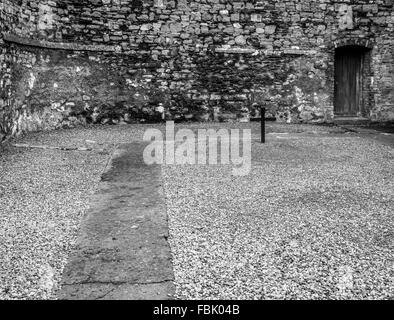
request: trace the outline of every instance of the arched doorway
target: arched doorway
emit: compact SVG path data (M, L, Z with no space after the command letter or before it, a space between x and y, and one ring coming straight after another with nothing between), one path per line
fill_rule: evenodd
M351 45L342 47L336 49L335 54L335 102L334 106L335 116L340 117L359 117L365 114L365 109L364 105L363 92L365 88L365 80L367 72L366 68L367 54L370 49L362 46Z

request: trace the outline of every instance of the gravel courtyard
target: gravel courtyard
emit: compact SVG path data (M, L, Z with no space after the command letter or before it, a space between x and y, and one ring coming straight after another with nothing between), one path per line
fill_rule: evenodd
M394 149L360 137L336 132L314 132L270 135L266 146L254 141L252 148L253 169L248 177L233 177L229 166L216 166L163 167L168 208L177 292L178 298L195 299L386 299L394 297L393 268L394 210Z
M101 176L116 144L142 138L143 131L129 127L98 127L89 129L64 130L49 132L33 133L14 142L34 145L93 148L92 152L42 149L31 149L7 147L0 152L0 299L51 299L61 278L63 269L76 241L81 221L89 205L90 198L97 189Z
M394 298L393 269L394 148L337 128L272 124L268 128L268 142L265 146L258 143L258 124L233 124L226 127L253 128L253 171L248 177L233 177L229 166L163 166L162 171L169 218L170 240L174 261L175 281L178 298L199 299L355 299ZM89 205L89 200L99 184L100 177L116 145L140 140L148 126L97 127L30 134L11 143L38 145L88 148L89 151L17 148L6 145L0 152L0 299L52 299L69 255L75 243L81 220ZM218 125L205 124L200 127L223 127ZM200 128L196 124L188 127Z

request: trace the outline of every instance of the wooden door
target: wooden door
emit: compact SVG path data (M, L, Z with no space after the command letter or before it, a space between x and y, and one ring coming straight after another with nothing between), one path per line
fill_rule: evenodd
M345 47L337 50L335 57L335 114L338 116L356 116L361 113L362 107L361 105L362 101L362 82L364 52L358 48L352 47Z

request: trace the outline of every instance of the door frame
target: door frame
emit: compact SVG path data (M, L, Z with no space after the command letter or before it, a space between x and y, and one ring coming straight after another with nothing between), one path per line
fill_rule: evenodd
M342 46L335 49L334 62L334 116L339 117L361 117L366 116L364 101L364 91L366 88L366 79L368 75L366 71L367 57L367 53L370 49L366 47L358 45L345 45L347 46ZM360 76L356 85L356 91L357 89L356 97L358 101L356 101L356 109L354 114L339 113L337 108L338 104L338 89L337 84L338 82L337 77L338 73L337 68L337 59L341 52L345 54L347 52L354 52L358 54L360 58ZM354 56L357 57L357 55Z
M350 40L338 42L332 47L333 51L332 57L333 65L333 71L332 75L333 83L333 112L334 118L352 117L363 118L369 118L369 114L373 107L374 101L372 91L373 76L372 63L373 43L370 41L361 41L361 39L357 39L355 40ZM356 116L345 116L336 112L337 95L336 74L336 56L339 51L351 47L355 48L363 54L362 69L362 82L360 88L360 95L359 110Z

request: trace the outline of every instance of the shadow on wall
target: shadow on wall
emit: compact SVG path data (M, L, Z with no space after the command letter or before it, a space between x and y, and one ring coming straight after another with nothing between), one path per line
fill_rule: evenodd
M324 122L331 121L333 117L332 93L333 81L330 77L331 72L328 61L330 54L317 54L312 58L305 55L285 55L271 56L234 54L229 56L225 54L202 58L195 61L198 66L198 81L194 87L206 91L206 98L214 100L218 98L223 110L232 113L247 112L252 118L260 117L259 109L255 109L253 105L265 106L267 110L267 116L281 122L295 123L302 122Z
M2 87L3 104L2 111L3 131L12 134L28 131L68 128L91 123L109 124L162 121L163 115L158 111L165 110L165 119L179 121L247 121L252 117L259 117L259 110L252 107L254 103L265 104L268 108L268 117L273 117L282 122L316 122L329 121L332 117L332 106L329 91L331 84L327 78L327 59L325 55L312 61L307 56L254 57L239 55L227 55L201 56L195 61L198 68L190 88L169 89L171 81L168 74L162 72L164 61L153 61L149 55L132 56L117 54L76 52L9 46L9 57L18 57L7 62L8 75L1 78L9 78Z

